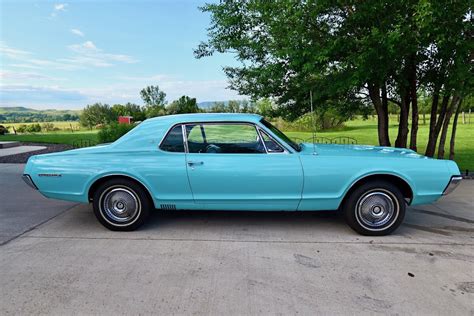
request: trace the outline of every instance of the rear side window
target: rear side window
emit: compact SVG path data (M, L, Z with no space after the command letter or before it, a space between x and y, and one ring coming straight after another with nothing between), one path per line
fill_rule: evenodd
M173 152L184 152L184 148L183 139L182 129L181 125L177 125L168 133L163 141L160 146L160 149L164 151Z

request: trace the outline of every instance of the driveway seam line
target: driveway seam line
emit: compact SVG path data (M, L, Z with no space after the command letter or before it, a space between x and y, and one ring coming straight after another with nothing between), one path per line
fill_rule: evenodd
M72 206L64 210L50 218L43 221L29 228L20 234L15 236L12 238L0 243L0 246L6 245L8 243L21 237L27 237L23 235L27 234L26 233L30 232L35 229L42 225L47 223L52 220L68 211L77 206L81 204L79 203L77 203Z
M151 238L122 238L100 237L79 237L47 236L37 236L32 235L28 236L23 236L23 238L52 239L60 239L83 240L122 240L145 241L176 241L187 242L191 241L198 242L209 242L250 243L273 243L296 244L338 244L383 245L430 245L453 246L474 246L474 243L432 243L396 242L384 242L380 243L370 242L348 242L330 241L326 242L318 241L283 241L271 240L267 241L251 240L239 240L231 239L227 240L211 239L197 239Z

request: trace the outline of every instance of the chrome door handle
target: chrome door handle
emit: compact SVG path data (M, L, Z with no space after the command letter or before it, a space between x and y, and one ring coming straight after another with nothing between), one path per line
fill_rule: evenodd
M189 166L202 165L205 163L202 161L188 161L187 163Z

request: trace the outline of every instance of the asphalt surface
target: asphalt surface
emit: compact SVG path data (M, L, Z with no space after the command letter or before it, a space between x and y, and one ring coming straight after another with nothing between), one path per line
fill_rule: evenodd
M467 180L451 195L432 205L409 208L404 224L391 236L374 238L359 236L347 227L341 218L330 212L288 213L262 212L155 212L146 225L138 231L123 233L107 231L95 219L90 206L47 200L18 180L22 165L0 165L0 234L5 238L0 250L0 314L208 314L212 315L273 314L430 314L474 315L474 181Z

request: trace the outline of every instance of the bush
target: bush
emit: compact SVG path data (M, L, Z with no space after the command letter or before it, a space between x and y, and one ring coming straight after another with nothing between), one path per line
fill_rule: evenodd
M55 127L53 123L46 122L42 124L42 130L47 132L55 130Z
M22 124L20 125L16 128L16 131L19 133L26 133L27 131L27 125L23 124Z
M0 125L0 135L4 135L8 133L8 128L2 125Z
M41 132L42 129L40 124L36 123L34 124L27 125L26 130L26 132L33 133L37 132Z
M113 142L133 129L136 126L133 124L125 124L111 123L113 124L106 125L102 127L98 134L98 138L100 143L108 143Z

